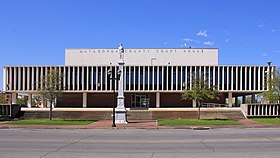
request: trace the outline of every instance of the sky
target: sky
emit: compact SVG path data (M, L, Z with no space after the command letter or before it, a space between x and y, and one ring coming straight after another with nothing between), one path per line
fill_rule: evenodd
M29 0L0 0L0 91L2 88L2 83L3 73L2 66L43 65L64 65L64 54L65 48L118 48L119 43L122 42L125 48L182 48L186 47L199 48L219 48L219 65L266 65L268 61L272 61L272 65L280 65L280 0L132 0Z

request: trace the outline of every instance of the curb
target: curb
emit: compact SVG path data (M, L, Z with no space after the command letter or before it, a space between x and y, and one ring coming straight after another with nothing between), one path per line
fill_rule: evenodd
M193 130L210 130L212 128L210 127L189 127Z

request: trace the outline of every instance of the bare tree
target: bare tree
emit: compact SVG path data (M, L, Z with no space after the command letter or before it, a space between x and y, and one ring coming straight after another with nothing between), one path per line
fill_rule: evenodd
M49 119L51 120L52 118L52 110L54 102L60 97L62 93L61 93L63 89L61 85L62 81L62 75L60 75L58 71L54 69L50 69L50 71L46 74L48 75L43 76L41 82L41 88L39 89L40 93L44 99L48 100L50 103Z

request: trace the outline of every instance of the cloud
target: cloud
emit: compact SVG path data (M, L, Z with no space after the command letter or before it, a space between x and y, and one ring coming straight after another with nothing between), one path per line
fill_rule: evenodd
M214 42L213 41L207 41L202 44L210 46L214 45Z
M188 38L184 38L181 40L189 42L193 42L195 40Z
M187 47L187 44L185 43L180 45L182 47Z
M197 34L197 36L200 36L207 37L208 35L206 30L200 30Z
M229 30L221 30L226 34L224 35L229 35L231 34L227 31Z
M169 44L167 42L163 42L164 46L165 45Z
M261 56L266 57L268 55L265 53Z
M230 39L226 39L225 42L229 42Z
M200 41L189 38L183 38L182 40L187 42L200 43Z
M257 26L260 28L264 26L264 23L260 24Z
M272 29L271 32L276 32L278 30Z

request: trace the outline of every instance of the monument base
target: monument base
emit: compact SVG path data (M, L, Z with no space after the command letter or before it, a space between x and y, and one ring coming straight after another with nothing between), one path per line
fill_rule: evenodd
M115 124L127 124L127 114L126 110L116 110L115 115Z

